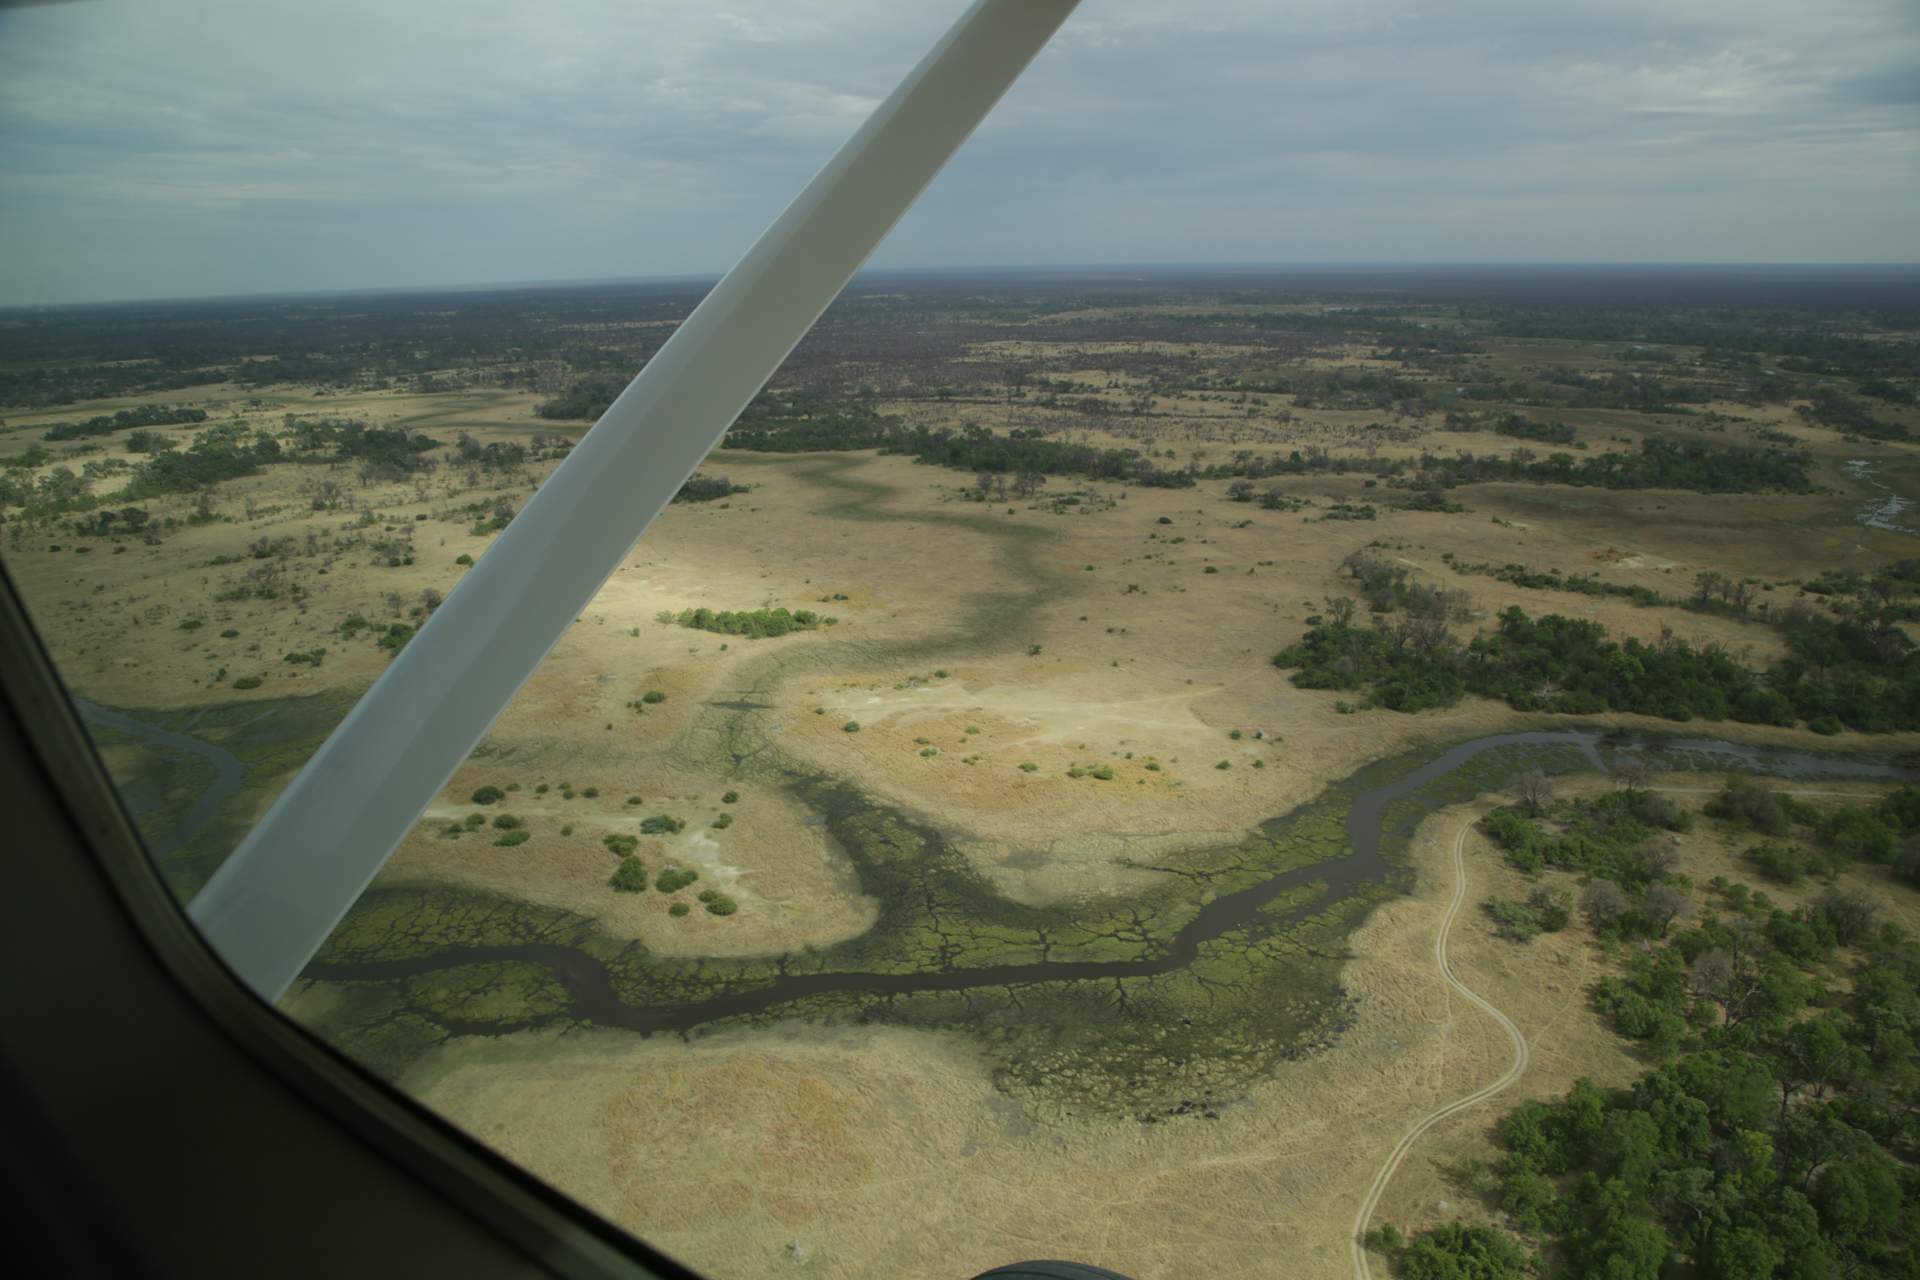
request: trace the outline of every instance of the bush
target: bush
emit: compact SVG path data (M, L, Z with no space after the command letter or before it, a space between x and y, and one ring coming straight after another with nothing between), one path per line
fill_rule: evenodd
M733 825L735 819L733 814L723 812L716 817L712 824L713 829L725 829Z
M669 915L675 917L683 917L690 914L690 908L688 904L684 902L676 901L669 908Z
M856 721L850 720L843 725L843 731L849 733L855 733L860 731L861 725Z
M535 790L535 794L546 794L550 789L548 784L544 783L536 784Z
M237 629L228 628L223 630L219 633L222 639L233 639L238 637L240 633Z
M1380 1227L1367 1231L1363 1239L1364 1247L1378 1252L1391 1253L1404 1247L1405 1239L1399 1229L1390 1223L1382 1223Z
M736 804L740 798L738 791L728 790L721 798L723 804Z
M231 687L240 690L248 690L260 687L263 682L260 676L248 676L236 679L232 682Z
M190 632L194 631L204 625L204 619L194 618L189 618L178 624L178 629Z
M665 701L667 695L658 690L650 690L642 696L641 701L646 704L656 705Z
M1036 772L1039 766L1033 762L1022 762L1017 766L1021 771L1029 773Z
M634 893L643 892L647 887L647 872L637 858L627 857L622 859L614 871L608 882L616 891Z
M483 805L491 805L504 799L504 793L500 788L490 785L477 788L471 795L472 803Z
M581 795L586 798L592 799L598 797L599 793L596 786L588 786L582 790Z
M483 814L473 813L466 816L464 821L467 828L476 830L486 825L486 819Z
M1512 1239L1496 1229L1481 1225L1455 1222L1443 1224L1414 1238L1407 1248L1403 1261L1403 1271L1408 1280L1519 1280L1527 1259Z
M637 850L638 840L636 836L620 834L610 834L603 838L603 844L618 856L625 857L632 855Z
M671 894L696 881L699 877L698 872L689 868L669 867L658 874L655 880L655 887L660 893Z
M501 813L492 820L492 826L501 830L510 830L520 828L525 825L521 819L514 815L506 813Z
M656 814L643 819L640 825L640 832L647 835L668 834L676 834L685 829L685 821L662 814Z
M474 563L473 557L469 554L464 553L456 558L455 562L457 565L470 566Z
M530 838L531 833L524 828L516 828L506 831L494 842L496 846L505 847L512 847L527 842Z
M737 903L733 899L717 894L713 899L706 902L706 910L711 914L717 916L727 916L735 913L738 909Z
M1745 855L1767 877L1790 887L1799 885L1804 880L1807 867L1806 856L1796 849L1791 849L1774 841L1766 841L1745 850Z

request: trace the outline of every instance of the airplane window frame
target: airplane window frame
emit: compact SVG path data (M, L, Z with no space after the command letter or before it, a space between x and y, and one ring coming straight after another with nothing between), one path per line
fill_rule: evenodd
M164 883L71 701L12 576L0 561L0 697L53 784L52 800L66 815L122 913L124 926L177 991L265 1074L514 1249L570 1280L703 1280L700 1276L532 1175L328 1046L254 994L214 955Z

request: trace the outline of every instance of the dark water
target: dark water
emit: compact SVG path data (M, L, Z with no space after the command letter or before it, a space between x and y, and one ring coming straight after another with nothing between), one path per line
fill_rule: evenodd
M180 850L213 819L220 805L240 789L246 768L240 760L227 751L190 735L159 728L128 716L99 707L75 696L72 701L82 720L138 737L157 747L189 753L211 762L215 771L215 777L172 831L163 838L149 842L149 853L157 862Z
M1081 980L1148 977L1174 972L1194 962L1202 945L1242 930L1274 932L1352 896L1364 884L1384 882L1392 869L1379 850L1389 830L1387 808L1486 752L1505 749L1575 748L1604 772L1599 746L1615 751L1650 751L1724 768L1730 763L1786 777L1830 776L1912 778L1916 771L1891 764L1826 759L1801 753L1697 739L1642 739L1577 732L1535 732L1491 736L1465 743L1354 800L1345 818L1350 850L1345 856L1279 873L1264 882L1207 902L1158 957L1135 961L1046 962L904 974L818 972L780 978L757 988L670 1007L634 1007L619 1000L606 965L581 949L547 943L454 947L424 957L350 965L311 964L303 976L319 980L395 981L473 963L523 962L546 966L571 996L572 1017L641 1032L683 1032L709 1022L763 1012L785 1003L839 993L898 995ZM1309 902L1283 914L1264 911L1277 898L1295 888L1324 881L1326 887ZM1397 818L1391 833L1404 840L1426 814L1416 809Z

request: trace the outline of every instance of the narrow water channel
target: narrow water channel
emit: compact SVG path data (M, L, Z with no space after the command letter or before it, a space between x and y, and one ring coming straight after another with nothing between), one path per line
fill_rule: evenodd
M635 1007L618 999L607 965L582 949L550 943L450 947L427 956L356 964L311 964L303 976L320 981L395 981L465 965L511 961L537 964L549 969L569 995L573 1019L642 1032L683 1032L720 1019L761 1013L788 1003L836 993L899 995L1100 979L1140 978L1171 973L1193 963L1203 945L1235 933L1272 933L1329 908L1369 883L1383 883L1392 870L1380 849L1388 833L1404 839L1426 814L1418 810L1389 817L1389 807L1490 750L1573 748L1605 772L1599 749L1654 752L1709 767L1739 767L1790 778L1814 776L1911 779L1916 771L1891 764L1834 759L1706 739L1635 739L1566 730L1496 735L1467 742L1354 799L1345 820L1349 849L1344 856L1278 873L1265 881L1207 902L1157 957L1127 961L1045 962L910 973L816 972L776 978L760 986L672 1006ZM1321 882L1326 886L1308 902L1281 914L1264 909L1287 891Z

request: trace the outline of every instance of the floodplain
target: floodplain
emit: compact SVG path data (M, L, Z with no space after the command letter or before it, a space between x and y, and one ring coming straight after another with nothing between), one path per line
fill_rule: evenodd
M1804 629L1878 617L1883 647L1911 631L1916 558L1913 374L1862 365L1845 395L1758 329L1667 333L1656 315L1567 320L1553 337L1490 304L1355 301L1335 286L1224 290L1182 280L1121 297L1017 285L852 294L776 378L575 622L283 1002L288 1012L537 1174L713 1276L943 1274L1037 1256L1073 1256L1138 1277L1353 1273L1354 1208L1407 1127L1506 1070L1507 1034L1454 994L1433 955L1445 919L1453 973L1525 1034L1531 1059L1508 1093L1434 1126L1386 1188L1375 1217L1412 1231L1455 1219L1513 1227L1483 1175L1506 1106L1563 1095L1582 1077L1621 1089L1662 1059L1594 1003L1600 983L1632 971L1634 942L1582 921L1517 942L1480 903L1587 886L1598 872L1524 867L1475 823L1529 770L1552 775L1562 806L1617 791L1624 761L1689 818L1674 844L1691 914L1728 910L1709 880L1760 883L1744 828L1711 810L1728 779L1769 772L1762 753L1795 753L1808 806L1877 805L1914 774L1915 725L1861 722L1843 699L1697 717L1585 703L1570 671L1500 697L1481 692L1513 610L1720 663L1731 709L1749 686L1779 696ZM404 368L369 344L276 382L252 361L159 391L40 352L0 427L10 464L3 556L174 887L188 897L577 442L605 392L657 347L688 300L644 292L590 344L539 310L550 351L455 351L396 310ZM1913 880L1895 854L1767 893L1788 912L1856 891L1886 920L1920 924ZM1352 815L1462 743L1576 731L1592 741L1506 741L1388 801L1370 834ZM19 403L30 372L51 369L127 393L77 404ZM143 411L184 421L66 433L77 419ZM1452 917L1457 839L1474 910ZM1897 702L1904 648L1872 678ZM1868 342L1906 352L1914 333L1885 325ZM1638 465L1681 483L1621 482ZM1824 962L1839 986L1857 950Z

